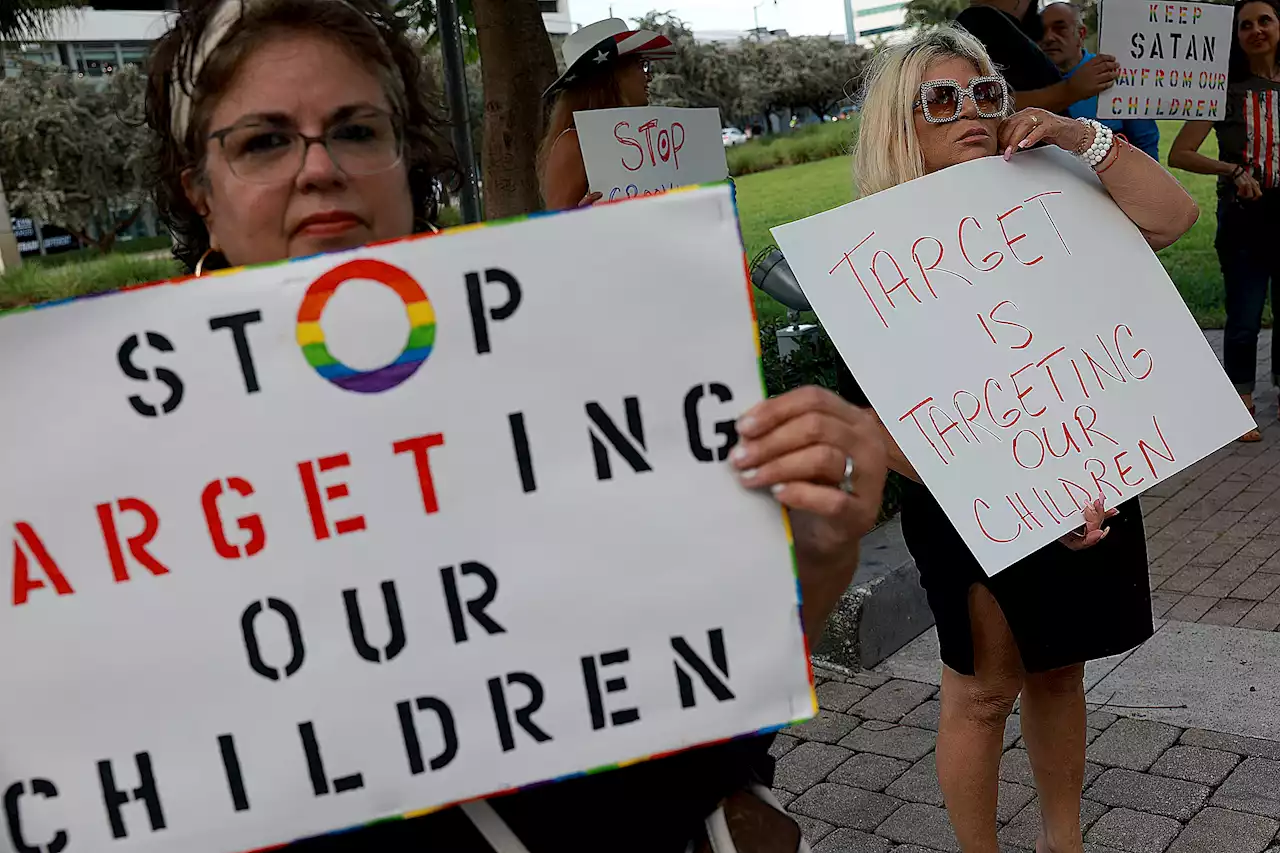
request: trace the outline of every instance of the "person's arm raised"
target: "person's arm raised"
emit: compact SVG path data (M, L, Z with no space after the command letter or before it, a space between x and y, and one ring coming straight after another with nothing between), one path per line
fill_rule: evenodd
M1114 57L1107 55L1099 55L1092 58L1073 73L1071 77L1061 82L1037 90L1019 91L1013 95L1018 109L1037 108L1056 113L1063 112L1074 103L1099 94L1111 86L1116 78L1119 66Z
M1156 161L1132 146L1116 139L1105 160L1096 167L1101 182L1116 204L1140 230L1152 249L1158 250L1172 244L1194 224L1199 214L1198 206L1177 180ZM1001 123L998 135L1000 149L1007 160L1016 152L1043 142L1056 145L1072 153L1082 151L1094 140L1094 126L1039 110L1023 110Z

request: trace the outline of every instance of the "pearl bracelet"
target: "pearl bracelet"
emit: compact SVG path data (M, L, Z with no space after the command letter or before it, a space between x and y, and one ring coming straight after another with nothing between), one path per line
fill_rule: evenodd
M1105 160L1113 145L1114 137L1112 130L1099 122L1086 118L1079 118L1078 121L1092 129L1094 134L1091 144L1076 153L1090 167L1095 168Z

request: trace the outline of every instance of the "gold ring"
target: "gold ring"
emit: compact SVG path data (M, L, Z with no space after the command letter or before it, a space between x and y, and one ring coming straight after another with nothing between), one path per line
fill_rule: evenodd
M1037 125L1039 124L1039 120L1037 116L1033 115L1030 117L1033 123L1033 125Z

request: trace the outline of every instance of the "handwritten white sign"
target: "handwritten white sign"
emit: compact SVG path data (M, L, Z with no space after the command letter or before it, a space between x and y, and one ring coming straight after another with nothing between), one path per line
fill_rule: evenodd
M1101 11L1099 52L1116 56L1121 69L1113 87L1098 95L1098 118L1173 118L1217 121L1224 118L1229 57L1233 38L1233 6L1207 3L1172 3L1143 0L1104 0Z
M1113 506L1181 470L1244 433L1253 423L1156 256L1086 166L1055 148L1018 154L1010 164L997 157L968 162L772 231L809 299L884 423L989 575L994 574L1082 523L1082 508L1101 494Z
M5 573L0 623L0 787L5 805L0 850L218 852L248 850L776 726L814 713L788 538L776 503L741 488L726 464L737 415L762 398L756 336L730 190L719 186L493 227L470 229L0 317L0 454L0 525ZM703 319L696 335L655 339L675 304ZM618 264L641 241L672 261L657 277L644 264ZM613 269L610 288L598 287L601 268Z
M602 193L606 200L650 195L681 186L715 182L727 179L728 171L719 113L715 108L686 109L665 107L641 107L575 112L575 124L591 191Z

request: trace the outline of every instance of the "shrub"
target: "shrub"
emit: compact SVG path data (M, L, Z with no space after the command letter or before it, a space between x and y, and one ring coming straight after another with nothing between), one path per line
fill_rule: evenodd
M798 348L784 358L778 355L776 333L786 322L761 323L760 338L762 368L768 394L774 396L804 385L817 385L837 392L840 356L824 329L820 325L814 334L798 339ZM900 508L902 484L899 474L891 472L887 481L881 511L882 521L896 514Z
M729 149L727 156L730 174L736 176L848 154L851 150L857 127L857 118L852 120L809 124L790 132L760 137L742 145Z

